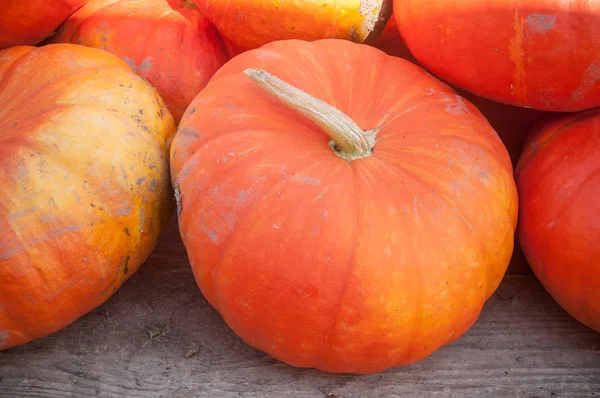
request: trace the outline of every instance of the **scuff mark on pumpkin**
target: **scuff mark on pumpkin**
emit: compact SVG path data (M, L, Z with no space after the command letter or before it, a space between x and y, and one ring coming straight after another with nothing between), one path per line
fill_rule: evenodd
M297 181L301 181L307 184L312 185L321 185L321 180L310 176L303 176L305 177L299 176L295 176L294 175L293 180Z
M198 133L194 128L187 126L185 126L180 130L178 134L185 137L199 138L199 134Z
M0 347L8 340L10 336L10 332L7 330L2 330L4 331L0 331Z
M28 247L54 239L59 237L69 232L76 232L80 230L80 226L76 225L70 225L65 227L54 230L48 232L46 236L38 236L31 239L27 239L20 243L15 246L8 248L4 249L4 252L0 251L0 260L7 260L22 252L27 250Z
M35 207L31 206L32 207L25 208L24 210L8 214L9 221L15 221L33 213L37 210Z
M236 204L241 205L249 203L253 197L254 198L256 196L254 192L250 190L241 190L238 195L236 200Z
M219 237L217 233L206 226L202 220L200 220L200 227L214 244L219 244Z
M572 98L576 101L580 101L593 89L596 84L600 82L600 58L598 58L592 62L592 63L587 69L584 75L581 80L581 83L577 90L573 93Z
M51 223L59 221L58 217L55 215L51 213L50 214L47 213L41 214L39 220L45 223Z
M195 158L194 160L190 162L184 166L181 172L181 176L184 177L188 176L189 174L197 164L197 160Z
M550 229L554 228L561 223L560 222L559 220L554 220L550 222L545 226L546 229Z
M441 101L445 102L449 102L445 107L446 112L455 115L462 115L470 113L463 98L460 95L456 95L456 103L450 98L445 98Z
M481 178L483 182L488 182L489 180L489 176L487 172L488 171L482 170L479 173Z
M140 71L146 72L151 70L152 69L152 65L153 57L148 57L142 60L142 62L138 65L136 64L134 60L128 57L124 57L123 60L133 69L137 72Z
M533 13L528 15L526 19L527 30L532 33L539 34L545 33L549 31L554 25L556 21L556 16L553 15L549 15Z
M131 214L132 212L132 203L124 203L120 208L115 211L115 215L119 216Z
M146 219L144 212L144 208L142 206L139 211L139 213L140 227L139 232L142 233L144 232L144 228Z
M515 66L515 71L513 77L514 82L511 86L516 100L519 105L525 105L528 103L526 83L525 60L525 55L523 47L525 24L524 19L520 17L519 7L517 7L515 11L513 26L515 33L514 38L510 40L509 51L509 57Z
M180 217L182 212L182 198L181 193L179 188L179 184L180 183L176 182L173 184L175 199L177 216Z
M235 221L234 215L231 213L226 213L223 217L225 221L225 223L229 231L233 230L234 227L236 222Z
M413 212L417 220L420 221L420 215L419 208L421 208L423 207L419 202L416 196L415 195L413 202Z

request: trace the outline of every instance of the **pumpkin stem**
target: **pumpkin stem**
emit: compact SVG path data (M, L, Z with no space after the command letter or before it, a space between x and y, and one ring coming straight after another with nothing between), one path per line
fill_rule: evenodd
M264 70L260 69L247 69L243 72L260 86L265 91L279 100L284 104L308 118L320 127L332 139L330 146L338 156L346 160L351 161L371 155L375 142L376 130L364 131L346 114L326 103L293 86Z

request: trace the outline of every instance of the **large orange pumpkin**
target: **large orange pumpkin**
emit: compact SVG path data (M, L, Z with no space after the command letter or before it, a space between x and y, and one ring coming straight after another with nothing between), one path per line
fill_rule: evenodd
M193 98L206 84L212 76L231 56L236 55L237 51L198 10L191 0L90 0L87 4L76 12L61 26L52 40L56 43L67 42L99 48L117 55L127 62L134 70L156 88L177 122Z
M170 214L172 205L168 159L170 143L175 131L174 121L157 93L122 61L109 53L81 46L62 44L39 47L18 46L0 52L0 223L0 350L26 343L59 330L102 303L128 278L132 275L153 249Z
M401 34L411 52L422 65L447 82L483 97L508 104L550 111L576 111L600 106L600 3L596 0L567 1L549 0L444 0L395 0L394 11Z
M508 105L481 97L464 90L455 87L458 93L472 103L483 113L500 137L507 148L514 166L518 160L523 144L527 135L540 118L546 113L539 110ZM392 15L385 28L373 44L373 46L380 49L390 55L397 56L418 64L418 62L409 51L402 39L398 31L395 17Z
M329 38L339 38L361 43L370 43L375 39L384 27L392 11L392 0L221 0L193 0L204 14L228 37L243 51L257 48L269 42L288 39L313 40Z
M10 47L20 45L35 45L42 41L52 34L55 29L72 13L84 4L88 0L55 0L49 1L27 0L2 0L2 7L0 11L0 50Z
M557 116L541 126L530 137L517 166L516 173L520 196L521 211L518 232L518 239L533 271L548 291L565 310L582 323L600 332L600 124L600 107L586 112Z
M417 361L462 335L476 320L484 304L500 283L512 253L517 212L517 197L510 159L498 136L478 110L448 87L415 65L368 46L337 39L314 41L278 41L240 55L224 66L198 96L184 116L172 147L172 180L175 186L181 234L199 285L207 299L246 342L289 364L335 372L368 373ZM265 89L280 93L281 99L272 98Z

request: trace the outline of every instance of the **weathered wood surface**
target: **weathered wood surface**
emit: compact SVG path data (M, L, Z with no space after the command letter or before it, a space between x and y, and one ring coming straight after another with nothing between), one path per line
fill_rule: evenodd
M574 321L548 295L534 277L518 250L500 288L487 304L479 320L466 335L420 363L370 376L334 375L289 367L247 346L226 326L220 317L205 301L196 285L173 218L158 248L142 268L107 303L60 332L22 347L0 353L0 396L5 397L230 397L554 397L600 397L600 335Z

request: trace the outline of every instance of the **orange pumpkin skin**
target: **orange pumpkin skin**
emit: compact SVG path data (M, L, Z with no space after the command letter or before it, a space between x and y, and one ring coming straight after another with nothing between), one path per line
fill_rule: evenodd
M72 13L84 4L87 0L56 0L48 1L26 0L3 0L0 15L0 50L19 45L35 45L42 41L52 34L55 29Z
M172 206L168 160L170 143L175 132L173 119L155 90L139 77L120 59L100 50L68 44L39 47L18 46L0 52L0 233L0 350L23 344L57 331L104 302L130 276L149 255L170 215Z
M127 62L135 71L157 89L177 123L191 101L220 67L238 52L197 9L191 1L177 0L97 0L91 0L63 23L53 38L54 43L67 42L99 48L117 55Z
M419 63L445 81L483 97L508 104L550 111L576 111L600 106L600 3L594 0L571 1L545 0L514 1L510 0L400 0L393 3L400 32L408 47Z
M517 162L526 137L536 123L546 112L538 110L508 105L481 97L464 90L454 87L458 93L469 101L481 111L496 131L507 148L513 164ZM372 45L388 54L406 59L414 63L419 64L407 48L398 31L394 15L392 15L385 28Z
M344 39L361 43L370 43L379 35L389 17L392 10L392 0L226 0L193 0L204 15L212 21L224 35L231 39L241 51L254 49L273 41L291 39L311 41L320 39L333 38Z
M580 322L600 332L600 270L598 263L600 256L600 172L600 107L584 112L557 116L535 130L529 138L516 169L516 176L519 189L521 210L518 232L518 239L533 271L547 290L562 307Z
M421 360L440 347L458 338L475 322L485 302L499 285L512 253L517 212L517 197L509 156L493 129L475 108L421 68L373 48L343 40L331 39L312 42L278 41L240 55L224 66L193 102L183 118L171 150L171 171L176 193L181 234L200 289L234 331L249 344L289 364L331 372L371 373ZM269 96L241 72L247 68L261 68L341 110L365 129L380 128L372 156L349 162L332 153L328 136L311 122Z

